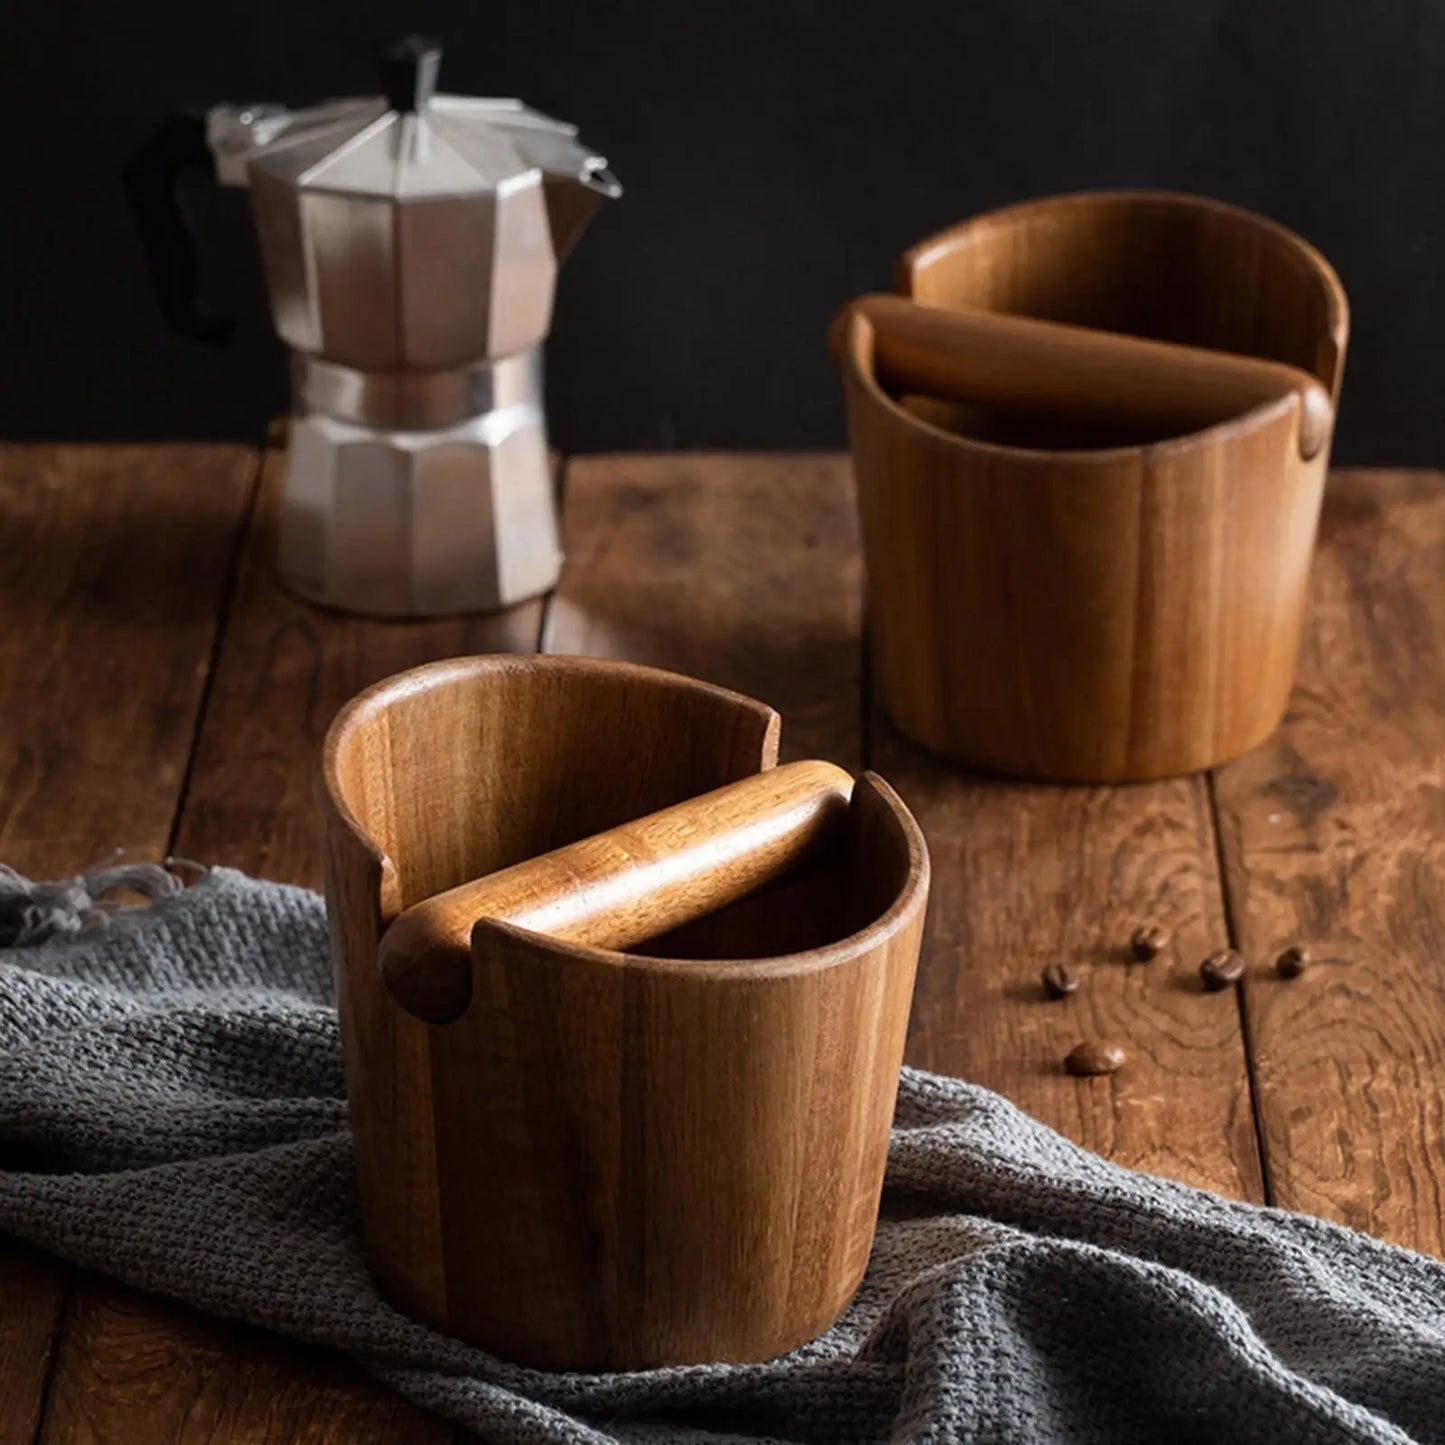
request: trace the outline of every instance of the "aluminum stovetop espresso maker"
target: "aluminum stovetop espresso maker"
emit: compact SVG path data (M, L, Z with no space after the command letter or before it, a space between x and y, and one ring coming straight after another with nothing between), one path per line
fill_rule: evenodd
M381 57L383 96L332 101L296 112L277 105L217 105L204 114L172 115L132 163L126 177L167 319L185 334L220 340L230 327L198 310L196 249L176 190L183 173L200 167L222 184L249 188L275 327L292 351L294 406L279 523L279 569L289 586L314 601L376 615L421 615L502 608L549 589L561 562L543 405L541 347L549 328L557 270L600 203L621 193L603 158L580 143L575 129L508 100L435 94L442 49L434 42L409 37Z

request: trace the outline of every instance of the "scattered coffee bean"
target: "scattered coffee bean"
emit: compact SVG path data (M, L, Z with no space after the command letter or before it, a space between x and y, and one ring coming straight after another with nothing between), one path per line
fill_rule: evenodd
M1294 979L1300 976L1310 964L1311 956L1307 947L1300 945L1293 945L1283 950L1276 959L1275 968L1278 975L1284 979Z
M1151 961L1169 944L1170 937L1167 931L1159 925L1151 923L1140 926L1131 936L1130 947L1132 957L1137 961L1144 962Z
M1199 969L1204 988L1208 991L1220 991L1241 979L1245 972L1245 960L1237 950L1225 949L1211 955L1202 962Z
M1061 999L1077 990L1080 982L1077 972L1067 964L1059 962L1048 964L1041 972L1041 980L1045 994L1051 999Z
M1105 1075L1117 1072L1124 1065L1126 1057L1123 1049L1114 1044L1097 1041L1086 1041L1079 1044L1066 1056L1065 1065L1067 1072L1075 1076L1085 1077Z

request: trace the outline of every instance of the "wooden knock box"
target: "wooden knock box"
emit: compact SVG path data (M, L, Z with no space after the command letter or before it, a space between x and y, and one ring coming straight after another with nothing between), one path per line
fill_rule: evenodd
M830 338L846 391L868 577L875 688L897 728L932 751L970 766L1043 779L1120 782L1210 768L1256 745L1277 725L1291 685L1348 329L1346 298L1329 264L1297 235L1222 202L1162 193L1101 193L1050 198L983 215L917 245L900 259L897 296L862 298L841 315Z
M827 1329L854 1295L871 1251L928 887L926 846L912 817L884 782L813 761L776 768L779 715L736 693L644 667L571 658L494 656L437 663L382 682L346 706L327 735L319 790L333 950L368 1254L379 1283L406 1313L499 1355L542 1368L609 1369L772 1358Z

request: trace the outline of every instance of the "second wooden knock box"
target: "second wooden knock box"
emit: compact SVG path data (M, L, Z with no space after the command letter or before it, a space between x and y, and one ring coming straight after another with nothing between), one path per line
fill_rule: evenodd
M977 217L909 248L897 266L898 296L861 297L843 312L831 336L846 395L869 587L868 612L875 693L896 727L917 744L966 767L1044 780L1115 783L1171 776L1216 766L1259 744L1276 726L1290 694L1348 331L1348 301L1329 263L1300 237L1264 218L1206 198L1143 191L1050 197Z

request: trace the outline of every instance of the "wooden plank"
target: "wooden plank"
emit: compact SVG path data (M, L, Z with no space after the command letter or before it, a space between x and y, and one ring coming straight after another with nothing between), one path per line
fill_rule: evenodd
M498 617L385 624L312 609L279 588L271 562L280 461L272 456L265 467L261 502L242 562L175 845L178 855L298 884L320 884L311 779L322 737L334 711L356 691L387 674L436 658L473 652L535 649L540 630L541 602ZM343 1357L206 1319L195 1312L96 1280L77 1296L60 1358L44 1440L207 1442L378 1442L443 1442L452 1439L451 1426L398 1400Z
M63 1314L68 1278L65 1268L55 1259L14 1240L0 1240L0 1441L31 1442L40 1422L45 1390Z
M1197 964L1227 942L1208 798L1199 778L1114 789L1046 786L969 777L911 747L880 719L875 731L872 765L894 784L928 836L933 862L932 902L918 981L908 1062L992 1087L1061 1133L1118 1162L1242 1198L1263 1197L1238 1005L1232 992L1202 993ZM1065 1074L1063 1058L1086 1038L1117 1042L1127 1053L1125 1069L1111 1077L1076 1079ZM1128 943L1136 926L1153 922L1169 930L1173 943L1151 963L1128 962ZM1071 964L1082 978L1078 992L1061 1001L1044 998L1039 973L1053 960Z
M32 877L66 876L105 858L118 846L140 859L165 853L203 693L227 573L255 483L255 454L237 447L0 447L0 768L0 859ZM69 1275L57 1261L11 1241L0 1241L0 1440L30 1441L36 1431Z
M0 447L0 593L5 618L0 640L0 859L34 876L62 876L104 859L119 846L138 857L159 857L166 849L209 667L222 590L254 481L255 453L237 447Z
M303 1349L277 1336L203 1316L176 1304L131 1291L101 1289L102 1308L87 1300L67 1332L49 1404L45 1438L80 1445L90 1442L210 1441L283 1442L446 1441L449 1429L379 1387L356 1384L356 1372L338 1354Z
M1338 473L1329 484L1313 581L1312 606L1290 713L1271 742L1221 771L1216 781L1231 909L1250 970L1244 986L1269 1178L1276 1203L1341 1221L1419 1250L1445 1255L1445 784L1445 480L1439 474ZM1321 960L1295 982L1281 981L1271 967L1279 949L1303 942Z
M861 563L848 465L836 456L730 455L615 456L574 459L568 466L565 523L567 562L551 611L545 650L624 659L664 667L724 685L769 703L783 713L783 758L820 757L855 769L861 761L859 663Z

